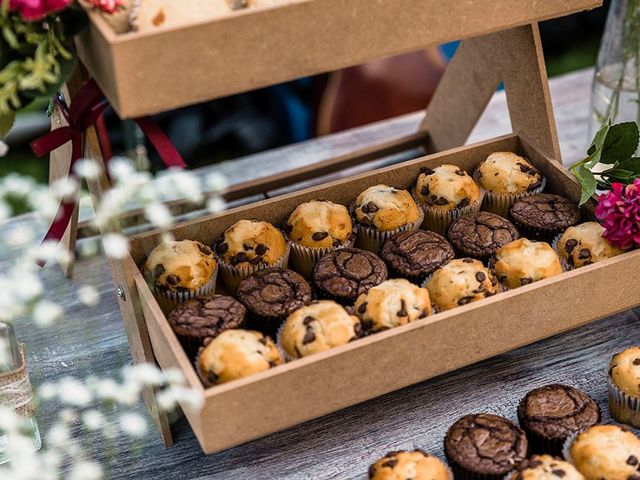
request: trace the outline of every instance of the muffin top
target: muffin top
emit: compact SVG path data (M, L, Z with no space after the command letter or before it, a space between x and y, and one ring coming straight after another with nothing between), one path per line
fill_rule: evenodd
M570 463L546 454L541 455L534 455L520 464L517 469L509 478L509 480L584 480L583 475Z
M276 318L283 318L299 308L311 302L312 296L311 288L307 281L299 274L289 269L277 268L271 268L258 271L241 281L236 292L236 296L249 311L261 317Z
M409 323L419 319L424 318L431 314L432 310L428 291L404 279L391 279L371 288L367 293L360 295L355 304L355 311L361 321L363 330L374 332L384 330Z
M596 222L586 222L581 224L569 227L560 238L557 245L557 250L560 256L565 259L570 266L578 268L587 265L616 256L625 251L613 245L606 239L602 236L605 230L603 226Z
M541 186L542 176L536 168L524 158L512 152L495 152L488 156L486 160L476 169L476 177L481 187L490 192L497 194L520 194L533 191Z
M217 253L225 262L234 266L245 264L257 265L261 264L274 265L285 255L287 247L286 241L282 233L268 222L253 220L240 220L226 230L224 234L215 247Z
M322 300L298 309L288 317L282 328L280 335L280 342L286 353L293 358L299 358L327 350L347 343L359 337L362 329L358 317L349 314L341 305L329 300Z
M498 279L510 288L515 288L557 275L563 272L559 257L553 248L548 243L531 241L525 238L521 238L505 245L496 252L493 265Z
M432 208L446 211L465 207L481 200L481 192L479 187L469 174L456 165L444 164L433 169L427 168L422 169L416 183L415 193L418 200Z
M322 293L342 301L352 301L373 286L377 285L387 279L388 272L385 263L376 255L368 251L354 248L343 248L329 253L320 259L314 269L313 279L316 286Z
M436 457L421 450L415 450L411 451L400 451L390 452L370 466L369 471L369 480L403 480L407 479L418 480L451 480L452 476L448 466Z
M287 221L287 228L290 240L304 246L314 248L326 248L342 246L352 238L353 228L350 214L345 206L322 200L303 203L292 212Z
M463 259L454 259L436 271L426 285L431 299L439 308L445 310L470 303L493 295L498 292L497 280L492 274L480 261L468 258Z
M237 329L231 329L221 333L200 351L198 358L199 372L206 384L219 384L245 377L249 375L267 370L272 367L284 363L274 342L268 337L259 332Z
M186 290L193 291L204 286L211 280L216 268L217 263L211 249L197 241L188 240L164 242L155 247L149 256L143 268L143 273L148 282L160 290L177 291Z
M400 275L414 279L418 279L429 274L455 257L454 250L444 237L434 232L421 230L416 230L397 233L389 238L383 245L379 256L396 272Z
M569 451L573 464L587 480L598 480L602 479L615 480L628 480L638 478L640 470L640 440L634 433L616 425L596 425L579 434L570 446Z
M447 235L453 246L465 255L481 258L485 258L494 254L499 248L516 239L520 236L515 226L505 218L490 212L482 211L464 215L453 222L448 229Z
M445 450L448 458L464 469L471 472L488 475L505 475L526 459L528 443L524 432L516 425L507 419L491 414L471 414L463 417L453 424L446 434L445 441Z
M613 356L609 366L609 374L614 384L624 393L636 397L640 397L640 347L631 347Z
M569 200L559 195L551 194L539 194L521 198L516 201L509 210L509 214L514 221L527 227L547 231L559 231L576 224L580 218L580 210Z
M245 324L246 311L245 307L232 297L221 295L194 297L187 300L169 313L167 319L173 330L179 336L205 339L217 337L224 330L240 328Z
M596 402L584 392L573 387L559 384L551 384L530 391L521 401L518 407L518 416L520 423L525 429L530 430L545 438L552 439L564 439L586 428L597 424L600 420L600 410Z
M385 185L376 185L367 189L358 195L355 204L355 214L356 218L362 225L371 226L381 231L390 231L415 222L420 218L420 210L408 191L395 188Z

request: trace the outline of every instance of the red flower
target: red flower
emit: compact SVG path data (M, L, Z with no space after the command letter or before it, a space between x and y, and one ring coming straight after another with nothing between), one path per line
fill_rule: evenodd
M605 229L603 236L613 244L621 248L626 249L636 245L640 246L640 179L635 179L633 183L626 186L620 183L612 183L612 190L599 196L598 204L595 210L596 215L603 225Z
M124 6L123 0L85 0L88 4L106 13L111 14L115 12L120 8Z
M65 9L74 0L9 0L9 10L19 12L22 18L26 21L36 21L40 20L49 14ZM4 1L0 0L0 4Z

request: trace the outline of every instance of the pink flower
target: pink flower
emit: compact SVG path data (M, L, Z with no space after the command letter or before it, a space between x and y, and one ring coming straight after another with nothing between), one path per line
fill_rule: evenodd
M62 10L69 6L73 0L9 0L9 10L19 12L22 18L26 21L37 21L52 13ZM0 0L1 3L6 0Z
M124 6L123 0L85 0L88 4L106 13L111 14L115 12L120 8Z
M605 228L603 236L613 244L621 248L626 249L636 245L640 246L640 179L635 179L633 183L626 186L620 183L613 183L611 191L599 196L595 214Z

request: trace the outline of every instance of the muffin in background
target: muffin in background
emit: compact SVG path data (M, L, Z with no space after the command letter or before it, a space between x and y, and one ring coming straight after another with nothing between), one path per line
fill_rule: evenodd
M519 198L533 194L540 193L544 188L546 181L540 172L526 159L512 152L493 152L475 170L474 177L479 184L486 192L483 204L484 209L505 217L512 204Z
M424 283L428 291L432 302L441 310L447 310L489 297L498 293L498 282L494 275L480 261L469 258L463 259L454 259L436 271L431 278Z
M560 274L563 270L560 260L555 250L548 243L531 241L525 238L520 238L500 248L496 253L492 263L499 281L509 288L512 289Z
M330 251L343 247L352 246L355 239L355 234L350 213L346 207L326 200L315 200L298 205L291 214L286 223L285 229L291 241L291 251L290 264L292 268L307 277L311 276L313 268L319 259Z
M360 295L355 304L355 312L360 319L364 332L377 332L407 324L426 317L432 313L432 309L428 291L424 288L419 287L405 279L391 279L371 288L367 293Z
M262 269L272 267L286 267L289 254L288 244L282 232L268 222L255 220L240 220L226 230L214 247L220 261L220 269L225 285L231 292L235 292L239 282L251 274Z
M567 228L564 232L557 240L556 245L556 249L561 258L563 258L570 267L577 268L601 261L624 253L625 251L616 246L612 245L608 240L603 237L605 230L603 226L596 222L586 222Z
M259 332L239 329L231 329L223 332L206 345L198 354L197 365L198 372L205 386L221 384L267 370L284 362L274 342L268 337Z
M398 480L402 479L423 480L453 480L453 474L447 465L436 457L421 450L417 449L412 451L396 451L390 452L370 466L368 473L369 480Z
M519 238L520 234L514 225L506 219L491 212L482 211L465 215L452 222L448 230L447 236L452 245L461 255L481 259L488 259L500 248L510 242Z
M424 212L418 206L408 191L380 184L368 188L358 195L353 205L355 218L358 223L356 246L377 253L385 240L394 234L402 231L419 229L424 217Z
M633 433L617 425L596 425L578 434L574 439L569 441L565 449L565 456L587 480L628 480L637 478L640 470L640 439Z
M505 480L584 480L583 475L570 463L547 454L533 455L528 459L521 463L514 472L506 477Z
M483 192L470 175L461 168L455 165L446 164L431 168L423 168L416 182L415 189L415 197L426 214L424 223L427 228L440 234L444 234L450 223L456 218L464 214L480 210L482 204Z
M569 227L578 223L582 214L577 206L568 199L559 195L551 194L538 194L519 199L513 204L509 211L509 217L523 235L528 237L549 240Z
M289 316L281 328L278 336L280 345L290 358L299 358L328 350L347 343L358 338L361 333L361 326L359 318L349 314L344 307L332 301L322 300L298 309Z
M631 347L613 356L609 366L608 382L609 386L609 410L612 416L617 420L621 422L635 427L640 429L640 347Z
M218 263L209 247L199 242L191 240L183 240L179 241L169 241L161 243L152 250L143 267L143 275L164 310L168 311L189 298L206 295L215 291L215 286Z

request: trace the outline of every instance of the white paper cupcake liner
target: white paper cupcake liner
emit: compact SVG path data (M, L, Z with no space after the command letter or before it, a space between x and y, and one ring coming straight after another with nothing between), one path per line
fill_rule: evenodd
M370 251L376 254L378 254L384 242L395 234L406 231L411 231L419 229L424 220L424 210L419 207L419 218L413 222L402 226L396 229L387 231L380 231L374 227L366 226L359 224L356 237L356 246L361 249Z
M580 433L586 430L584 429L568 437L565 441L563 445L562 451L562 455L564 459L575 466L573 459L571 456L570 451L571 446L576 439Z
M291 248L291 242L287 242L287 246L284 254L275 264L271 265L262 263L260 264L254 265L244 262L240 265L234 266L219 258L220 274L225 286L230 293L234 296L240 281L258 271L269 268L286 268L288 264Z
M464 215L471 213L479 212L483 204L484 198L486 192L481 188L481 194L478 201L465 207L457 208L445 211L434 208L419 201L414 190L413 192L415 200L422 209L424 213L424 220L422 225L425 230L429 230L439 234L445 236L449 226L452 222Z
M500 194L487 191L485 193L482 209L499 215L506 218L510 208L518 199L537 194L542 193L546 187L547 181L545 177L543 176L539 187L531 191L515 194ZM474 180L479 183L478 180L478 170L475 170L473 176Z
M316 248L300 245L292 241L290 243L291 250L289 264L291 269L299 273L308 279L312 278L313 269L318 261L324 256L330 252L344 248L352 247L356 239L357 231L354 225L354 230L349 240L343 244L336 247Z
M608 398L609 412L613 418L619 422L636 428L640 428L640 398L627 394L621 390L618 386L614 384L610 375L608 375Z
M216 262L216 266L211 278L206 284L195 290L191 291L174 291L158 289L156 286L152 287L154 295L163 312L167 313L187 300L191 298L210 295L215 292L217 277L219 269L219 262Z

